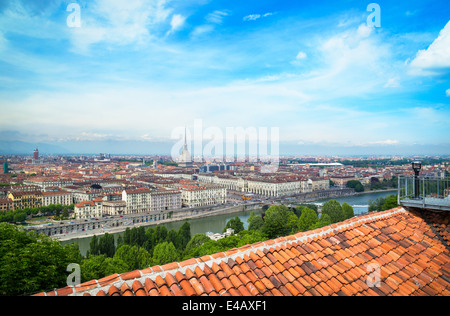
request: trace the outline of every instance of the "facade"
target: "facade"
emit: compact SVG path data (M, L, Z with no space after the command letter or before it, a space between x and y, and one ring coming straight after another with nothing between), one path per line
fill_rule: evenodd
M45 191L49 188L55 188L53 187L64 188L62 187L73 185L73 181L69 180L64 180L57 177L39 177L37 178L24 180L24 184L37 186L38 187L43 191Z
M49 191L47 192L43 192L42 195L42 204L43 206L47 206L52 204L55 205L59 204L64 205L71 205L73 202L73 198L71 193L66 191Z
M89 219L102 217L102 205L103 204L92 201L83 201L83 202L76 204L74 210L75 216L77 220Z
M11 199L7 198L5 199L0 199L0 212L5 212L12 209L13 207L13 201Z
M126 214L132 214L155 211L160 211L178 209L182 207L182 196L181 192L177 190L160 188L155 190L148 188L139 188L137 189L127 189L122 192L122 200L126 202Z
M150 209L152 211L162 211L178 209L182 208L182 193L177 190L171 190L162 189L151 192L151 196Z
M102 204L102 215L105 216L120 216L124 214L125 214L126 208L126 202L124 201L104 201Z
M182 205L189 208L194 207L199 207L226 203L227 195L227 189L223 187L216 185L202 185L192 182L184 181L175 187L181 191Z
M30 208L41 207L42 205L43 195L42 197L42 192L38 191L12 191L7 197L13 201L13 209L15 210L19 209Z
M147 188L141 188L137 189L127 189L122 192L122 200L126 202L126 214L133 214L138 213L149 212L151 207L151 203L150 198L151 189Z

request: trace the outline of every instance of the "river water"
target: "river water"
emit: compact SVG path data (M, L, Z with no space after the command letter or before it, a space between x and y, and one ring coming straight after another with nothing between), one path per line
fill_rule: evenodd
M218 215L210 217L189 220L191 232L191 236L200 233L212 232L215 233L221 233L226 224L229 220L238 216L244 224L244 228L247 229L248 225L247 220L251 214L251 210L246 212L239 212L231 214ZM385 192L369 193L346 197L339 198L335 199L341 203L341 204L345 202L353 207L355 215L361 215L368 212L368 207L371 200L374 200L380 197L384 197L392 194L396 194L396 190L391 192ZM73 243L78 243L82 255L86 255L86 253L89 248L91 237L85 237L61 242L62 245ZM175 222L164 224L169 231L172 229L178 230L185 221L178 221L180 222ZM321 205L330 199L327 199L313 202L309 202L319 205ZM123 235L125 233L114 233L116 241L119 235ZM257 214L263 213L262 209L253 211Z

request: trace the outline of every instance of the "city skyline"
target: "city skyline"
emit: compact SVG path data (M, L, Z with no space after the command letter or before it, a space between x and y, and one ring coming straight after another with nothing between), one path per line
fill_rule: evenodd
M380 25L370 26L370 1L326 2L224 1L191 0L187 1L140 0L118 1L16 1L0 3L0 154L30 153L38 146L42 154L92 154L103 152L114 154L168 154L175 142L171 137L172 130L179 127L193 128L195 120L202 119L205 126L224 130L228 127L277 127L280 131L280 154L317 155L327 154L370 155L399 155L450 154L450 20L450 9L445 1L404 1L396 2L378 1ZM79 24L70 19L79 10Z

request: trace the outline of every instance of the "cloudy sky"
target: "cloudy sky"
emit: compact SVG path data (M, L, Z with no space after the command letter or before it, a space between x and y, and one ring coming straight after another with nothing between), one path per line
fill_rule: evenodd
M0 147L4 151L30 151L25 146L49 144L66 152L152 153L161 150L160 144L172 144L171 134L178 126L193 129L195 120L201 120L204 128L249 127L279 127L282 152L308 155L349 153L358 154L450 153L450 7L447 0L397 1L377 1L379 18L367 9L371 1L353 0L344 1L206 0L6 0L0 2Z

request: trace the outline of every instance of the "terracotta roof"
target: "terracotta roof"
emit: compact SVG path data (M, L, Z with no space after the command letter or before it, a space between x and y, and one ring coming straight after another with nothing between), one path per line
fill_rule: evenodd
M448 221L449 213L443 214L439 226L430 225L419 213L413 213L400 207L388 211L357 217L335 224L311 231L245 246L220 253L121 274L116 274L99 280L95 280L73 287L69 287L38 295L133 296L253 296L257 295L270 296L312 295L317 296L337 295L342 296L358 295L373 296L398 295L450 295L450 246Z

